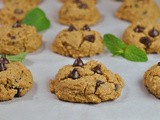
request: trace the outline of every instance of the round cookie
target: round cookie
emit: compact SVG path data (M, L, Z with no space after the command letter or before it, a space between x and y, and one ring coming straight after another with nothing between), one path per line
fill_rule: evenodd
M24 1L26 3L38 5L41 1L42 0L3 0L3 3L6 4L10 3L14 3L17 2L15 3L19 2L23 2L24 5Z
M144 84L149 91L151 93L158 98L160 98L160 61L159 63L153 66L145 72L144 77Z
M33 80L31 72L20 62L9 62L3 55L1 59L0 57L0 101L4 101L11 100L15 97L19 97L23 96L32 88Z
M60 0L64 3L69 3L67 2L74 3L78 3L82 2L87 4L90 5L95 5L97 1L98 0Z
M124 85L123 80L118 74L113 73L105 67L102 63L92 60L88 62L85 65L83 62L79 57L78 59L76 59L73 65L67 65L61 68L57 74L55 78L55 80L51 80L50 83L50 91L53 93L61 100L72 102L85 103L98 103L110 100L114 100L118 98Z
M69 56L75 58L79 57L92 56L99 53L103 52L104 48L104 46L102 38L99 33L93 30L89 30L91 29L86 25L81 29L77 29L73 26L70 26L69 29L64 30L62 31L58 34L53 42L51 47L52 51L65 56Z
M15 22L23 20L23 19L27 12L35 7L36 7L36 5L22 2L12 2L14 3L9 3L4 6L0 11L0 24L14 24Z
M148 53L160 53L160 24L159 24L152 22L142 21L140 22L136 22L129 26L125 31L123 35L123 40L126 44L130 45L131 44L135 45L139 48L147 52Z
M0 27L0 54L18 54L22 52L33 52L42 46L42 38L36 31L35 27L22 24L22 26L20 23L16 23L12 25L4 25Z
M85 24L92 25L96 24L99 20L100 20L101 16L98 10L94 5L92 6L85 3L81 3L81 2L79 3L67 3L63 5L59 12L59 22L62 24L69 25L74 24L72 25L81 27L85 25Z
M131 22L134 22L140 20L146 19L152 21L150 20L154 21L158 20L159 17L160 19L160 10L157 4L152 0L125 0L120 7L116 13L116 16L121 19Z

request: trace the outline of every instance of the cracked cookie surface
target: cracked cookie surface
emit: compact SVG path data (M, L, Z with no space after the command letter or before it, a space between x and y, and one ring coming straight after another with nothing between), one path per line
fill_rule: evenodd
M136 22L129 26L125 31L123 35L123 40L126 44L130 45L131 44L135 45L139 48L147 52L148 53L160 53L160 24L154 23L155 22L145 21L139 21L141 22Z
M50 81L50 91L54 93L60 99L66 101L84 103L99 103L104 101L113 100L117 99L120 95L122 89L124 85L123 80L118 74L113 73L105 67L102 63L92 60L88 62L85 65L79 58L77 59L76 59L73 65L67 65L61 68L57 74L55 78L55 79Z
M125 0L120 7L116 13L116 16L121 19L131 22L139 21L140 20L147 19L151 21L155 21L159 19L157 18L160 18L160 10L157 4L152 0Z
M18 62L14 62L6 64L5 63L6 69L6 70L1 71L0 69L0 101L12 100L15 97L19 97L23 96L31 89L33 82L32 74L31 73L22 63Z
M36 50L42 46L42 38L36 31L35 27L30 26L26 25L21 25L20 23L16 23L12 25L4 25L0 27L0 54L18 54L22 52L32 52Z
M160 98L160 61L159 63L153 66L146 71L144 75L144 84L150 93L151 93L158 98Z
M51 47L52 51L65 56L69 56L75 58L79 57L92 56L99 53L103 52L104 48L104 47L103 43L102 38L99 33L93 30L90 30L90 28L85 26L81 29L77 29L72 26L70 26L69 29L64 30L59 33L54 40Z
M74 24L72 25L81 27L85 25L85 24L92 25L96 24L99 20L100 20L101 16L98 10L95 5L92 5L92 6L85 3L67 3L63 5L59 12L59 22L62 24L69 25Z

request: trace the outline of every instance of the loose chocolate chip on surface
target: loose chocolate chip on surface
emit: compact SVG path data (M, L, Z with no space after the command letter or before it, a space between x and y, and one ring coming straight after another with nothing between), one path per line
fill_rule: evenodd
M144 44L146 47L147 48L149 48L151 44L151 42L149 38L147 37L142 37L140 40L140 42Z
M89 41L90 42L94 42L95 40L95 36L93 35L88 35L86 36L82 39Z
M88 25L84 25L82 29L80 30L84 30L91 31L90 27Z
M71 31L69 32L73 31L77 31L77 29L72 25L70 25L68 29L68 31Z
M83 9L87 9L88 7L88 5L84 3L81 3L79 6L79 8Z
M100 88L100 85L106 83L100 80L98 80L96 81L95 92L99 86Z
M70 78L74 79L78 79L80 76L78 71L75 67L68 76Z
M21 24L18 20L16 23L12 25L12 28L16 28L21 27Z
M14 12L16 14L20 14L24 13L24 11L20 9L15 9Z
M138 25L134 30L135 32L139 33L143 32L145 28L141 26Z
M158 29L157 31L154 27L150 32L149 30L149 34L151 37L155 37L159 35Z
M73 66L73 67L78 66L82 67L84 65L83 61L79 58L78 58L74 61Z
M92 68L92 70L93 72L98 74L102 74L101 67L101 65L99 63L96 67Z
M160 62L158 62L158 66L160 66Z

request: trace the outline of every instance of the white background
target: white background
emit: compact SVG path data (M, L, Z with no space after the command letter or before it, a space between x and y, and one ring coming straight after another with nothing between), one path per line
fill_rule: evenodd
M31 71L33 75L34 79L34 85L32 89L24 97L18 98L13 99L15 100L4 102L0 102L0 120L159 120L160 106L159 99L156 98L147 91L143 84L143 75L146 70L153 65L160 61L160 55L148 55L149 59L148 62L143 63L139 63L131 62L126 60L121 57L113 57L106 49L104 53L90 58L85 58L83 59L85 62L92 59L97 60L102 62L111 70L116 73L120 74L123 78L125 82L125 86L120 97L117 100L93 105L94 104L86 104L70 103L61 101L57 99L57 97L49 92L49 80L53 79L58 70L63 66L67 64L73 64L74 59L67 57L62 56L51 52L50 46L58 32L68 27L61 25L57 22L58 15L58 11L62 5L58 0L46 0L39 5L46 13L50 20L52 24L50 29L41 33L43 36L44 45L41 49L34 53L28 55L24 63ZM98 24L91 28L100 32L102 36L106 33L111 33L121 38L123 32L129 24L128 22L122 21L114 17L114 15L121 2L116 2L112 0L98 0L97 6L102 14L103 18ZM160 6L160 1L158 0L157 1Z

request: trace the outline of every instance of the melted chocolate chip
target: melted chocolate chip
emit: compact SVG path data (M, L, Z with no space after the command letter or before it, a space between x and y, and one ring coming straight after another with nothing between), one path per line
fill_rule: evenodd
M93 72L98 74L102 74L101 67L101 65L99 63L96 67L92 68L92 70Z
M143 32L145 28L141 26L138 25L134 30L135 32L139 33Z
M158 66L160 66L160 62L158 62Z
M24 13L24 11L20 9L15 9L14 12L16 14L20 14Z
M95 90L96 92L99 86L100 88L100 85L106 83L100 80L97 80L96 83Z
M71 31L69 32L73 31L77 31L77 29L72 25L70 25L68 29L68 31Z
M78 71L75 67L68 76L70 78L74 79L78 79L80 76Z
M84 3L81 3L79 6L80 9L87 9L88 7L88 5Z
M73 67L78 66L82 67L84 65L83 61L79 58L78 58L74 61L73 66Z
M157 31L154 27L150 32L149 30L149 34L151 37L155 37L159 35L158 29Z
M14 97L20 97L21 96L20 93L20 88L14 88L18 91L17 92Z
M118 91L119 87L119 85L117 84L115 84L115 91Z
M12 25L12 28L16 28L21 27L21 24L18 20L16 23Z
M88 35L86 36L82 39L89 41L90 42L94 42L95 40L95 36L93 35Z
M149 48L151 44L151 42L149 38L147 37L142 37L140 40L140 42L144 44L146 47L147 48Z
M91 31L90 27L88 25L84 25L82 29L80 30L84 30Z

